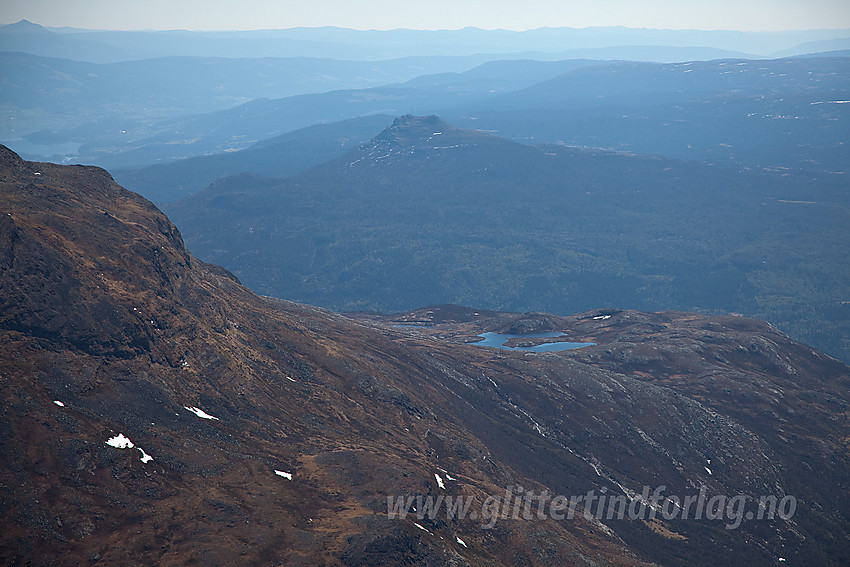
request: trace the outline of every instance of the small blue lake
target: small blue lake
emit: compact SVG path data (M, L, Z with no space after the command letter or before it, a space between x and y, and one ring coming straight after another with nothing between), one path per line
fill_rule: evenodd
M551 332L536 334L519 335L515 334L504 334L492 332L489 332L479 335L483 340L473 343L476 346L484 346L509 350L519 350L535 352L556 352L575 349L593 345L596 343L582 343L566 342L546 343L535 346L523 347L509 347L504 345L511 339L520 339L549 338L562 336L564 333Z

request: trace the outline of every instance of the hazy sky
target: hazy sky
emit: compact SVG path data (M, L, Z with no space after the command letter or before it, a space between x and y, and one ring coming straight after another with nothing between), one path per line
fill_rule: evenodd
M99 29L181 29L204 30L288 28L303 26L335 26L365 29L415 28L420 29L455 29L467 26L521 30L546 26L557 27L619 26L682 29L778 30L828 28L850 28L850 0L521 0L148 0L0 0L0 23L13 23L23 18L50 27L66 26Z

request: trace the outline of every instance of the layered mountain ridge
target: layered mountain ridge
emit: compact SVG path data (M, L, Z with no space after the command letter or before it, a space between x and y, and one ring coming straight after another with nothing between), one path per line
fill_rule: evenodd
M208 190L164 207L198 257L227 267L255 291L345 311L363 310L396 311L444 301L490 309L516 311L542 310L563 314L601 307L629 306L644 310L675 309L747 314L769 320L793 336L847 360L846 264L839 243L847 239L847 190L842 174L809 179L665 158L554 145L528 146L481 131L460 129L437 118L406 115L368 141L337 158L281 181L242 176L217 180Z
M847 451L850 368L790 339L764 323L744 318L604 309L563 317L532 313L523 315L443 306L390 316L344 316L313 307L254 295L227 271L189 255L176 228L151 203L117 186L103 169L25 162L4 147L0 152L0 300L3 460L0 477L4 564L91 563L354 565L543 565L748 564L778 561L840 565L847 561L849 456ZM477 517L389 517L388 496L462 496L476 503L520 489L569 496L604 491L634 500L644 488L664 486L667 496L695 494L796 497L793 517L746 521L729 530L729 519L613 520L580 514L572 520L504 518L488 528ZM572 351L539 354L479 347L468 343L483 331L557 331L578 342L596 344ZM435 125L423 120L422 134Z
M554 61L517 61L510 56L434 57L358 63L299 58L237 61L218 58L169 58L100 66L13 53L1 54L10 75L2 93L11 115L0 135L17 151L72 163L93 163L111 168L145 169L181 159L238 151L254 144L310 126L377 114L439 114L459 126L488 129L521 142L562 143L761 168L782 168L806 174L844 170L847 158L841 124L846 118L848 60L840 50L807 58L744 59L728 54L703 57L677 49L671 64L613 61L588 53ZM639 49L631 48L620 59L640 59ZM174 200L180 196L173 194L150 195L153 199Z

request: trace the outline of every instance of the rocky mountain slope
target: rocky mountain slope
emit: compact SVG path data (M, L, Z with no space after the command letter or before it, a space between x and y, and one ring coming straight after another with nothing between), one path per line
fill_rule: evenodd
M149 202L120 188L103 169L25 162L5 148L0 149L0 361L2 447L0 473L0 559L4 564L345 565L743 565L772 563L838 565L848 562L848 516L850 367L790 339L764 323L744 318L597 309L570 317L476 311L447 306L394 316L340 315L317 308L254 295L226 270L197 260L187 251L175 226ZM556 519L549 508L512 509L488 519L482 503L519 494L618 495L629 505L663 486L656 506L703 491L708 497L741 495L749 510L762 495L795 505L793 514L736 522L735 508L714 518L648 516L610 520L589 501L578 502L574 519ZM572 341L596 343L573 351L542 353L484 348L468 343L481 331L546 331L564 332ZM388 496L466 498L480 514L390 517Z

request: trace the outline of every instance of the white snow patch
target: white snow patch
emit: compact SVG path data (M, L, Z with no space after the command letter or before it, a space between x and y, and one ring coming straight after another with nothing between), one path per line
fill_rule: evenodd
M289 376L287 374L286 378L291 381L294 382L296 382L296 380L295 380Z
M58 400L54 400L54 402L53 403L60 407L64 407L65 405L64 403Z
M453 477L449 474L447 470L440 468L439 470L444 473L445 479L445 480L450 481L456 481L457 479Z
M292 480L292 474L284 471L278 470L274 471L276 475L281 476L287 479L288 480Z
M142 457L139 459L144 463L146 463L154 459L153 458L153 457L146 453L142 448L138 448L138 450L142 453Z
M134 444L126 437L121 432L117 435L109 439L104 443L113 447L121 449L129 448L133 448Z
M215 417L196 407L192 407L184 406L185 409L195 414L200 418L212 420L219 420L219 418Z
M460 537L456 536L456 542L462 545L466 548L468 547L467 545Z
M712 471L708 467L704 467L707 472L709 475L713 475Z
M445 489L445 486L443 481L441 477L436 473L434 473L435 478L438 485L440 489Z
M601 315L593 317L594 320L605 320L611 318L611 315L609 314L605 315Z
M434 534L421 525L417 523L414 522L414 525L420 529L430 534L431 535L433 535Z

